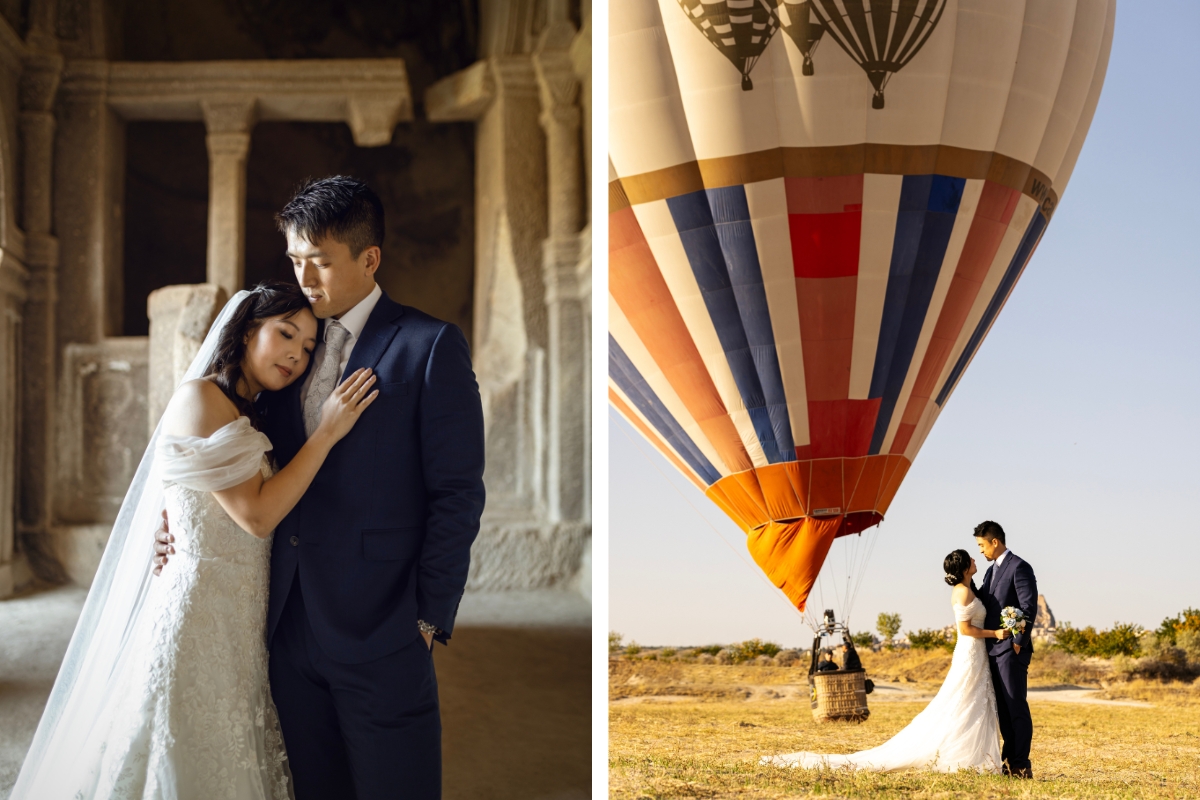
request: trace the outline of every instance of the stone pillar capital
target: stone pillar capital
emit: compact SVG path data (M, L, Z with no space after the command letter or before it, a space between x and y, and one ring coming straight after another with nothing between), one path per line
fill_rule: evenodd
M506 56L490 59L489 63L497 94L502 97L536 97L538 93L538 81L532 61L528 56Z
M348 99L347 110L347 123L351 129L355 144L361 147L373 147L386 145L391 142L393 131L398 121L403 117L408 116L408 96L395 93L378 93L376 94L355 94Z
M252 97L203 98L200 102L208 135L232 133L248 134L257 120L257 100Z
M580 83L568 50L556 50L535 54L533 60L537 77L539 91L544 111L554 111L561 107L575 109L574 124L578 128L578 103Z
M64 64L60 90L65 101L75 103L102 103L106 101L110 71L109 61L94 59L71 59Z
M51 111L60 84L64 62L62 56L56 53L39 51L34 50L25 58L19 84L19 104L22 111L42 112L47 113Z
M222 132L218 133L210 133L205 137L210 160L222 157L232 157L243 160L247 157L250 145L250 133Z
M549 136L562 134L571 135L579 130L581 126L581 110L576 106L555 105L549 108L544 109L539 116L539 121Z

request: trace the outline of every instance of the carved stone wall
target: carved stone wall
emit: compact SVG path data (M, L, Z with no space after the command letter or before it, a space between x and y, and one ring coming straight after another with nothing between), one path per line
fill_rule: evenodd
M119 337L92 344L68 344L64 350L58 418L61 429L56 500L56 519L68 523L111 523L115 518L126 490L149 441L148 419L149 337Z
M583 62L590 62L590 6L585 5L580 29L578 9L568 2L481 3L481 61L434 84L425 94L426 112L431 120L476 122L477 192L475 338L475 364L483 396L488 443L485 477L489 501L474 551L470 587L496 589L571 586L590 595L590 519L590 242L585 163L589 153L583 127L590 101L590 79Z
M172 389L225 297L253 271L279 267L245 262L270 250L246 248L246 226L267 224L278 199L254 194L255 131L279 121L347 124L354 145L332 144L339 153L372 146L393 156L373 180L399 209L400 237L388 234L399 269L378 278L395 298L461 323L470 338L486 414L488 504L473 559L468 588L483 590L571 587L590 595L590 207L586 190L590 149L590 3L571 0L479 0L479 4L365 4L360 16L303 17L271 4L182 4L166 0L132 0L116 5L86 0L33 0L16 8L27 28L19 36L0 14L0 599L36 571L44 578L89 584L125 490ZM126 299L124 223L126 124L138 120L203 122L208 163L206 257L208 286L168 287L150 296L150 336L125 336ZM405 181L420 182L422 170L445 190L438 203L424 203ZM445 296L444 308L405 296L421 280ZM453 267L433 264L427 253L457 242ZM457 210L463 185L475 173L466 213Z

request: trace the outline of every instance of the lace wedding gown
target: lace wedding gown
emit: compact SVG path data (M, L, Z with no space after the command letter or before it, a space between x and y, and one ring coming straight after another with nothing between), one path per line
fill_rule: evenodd
M880 746L848 755L831 755L803 752L764 758L767 763L808 768L849 767L873 771L890 771L914 768L948 772L964 769L974 769L984 772L999 772L1002 767L997 708L985 644L982 639L960 635L955 646L949 673L934 699L900 732ZM986 614L984 604L976 597L964 607L951 603L957 621L970 621L976 628L982 625Z
M163 466L164 494L176 554L152 584L146 602L152 613L132 632L132 655L123 665L79 760L80 770L72 780L78 800L267 800L290 798L284 748L276 710L269 694L265 632L271 540L257 538L241 529L214 499L210 488L229 485L229 475L272 474L265 452L271 448L269 440L242 417L207 438L160 436L156 453Z

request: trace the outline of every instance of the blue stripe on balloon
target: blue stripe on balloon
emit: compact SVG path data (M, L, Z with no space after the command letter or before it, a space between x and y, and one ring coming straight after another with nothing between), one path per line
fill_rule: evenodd
M917 344L941 270L965 185L965 179L936 175L904 176L902 187L889 274L869 397L882 398L870 447L870 454L879 453L912 361Z
M686 462L707 485L715 483L721 476L675 419L610 333L609 340L610 349L609 371L615 382L677 455Z
M1043 214L1035 212L1012 259L983 315L938 394L935 402L939 407L943 405L977 350L1022 273L1046 227L1047 221Z
M741 185L691 193L666 200L741 397L769 464L796 460L786 399L745 190Z

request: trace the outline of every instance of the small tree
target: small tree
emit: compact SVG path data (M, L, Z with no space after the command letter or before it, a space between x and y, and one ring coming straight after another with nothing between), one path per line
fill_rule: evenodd
M610 653L617 652L622 649L623 635L615 631L611 631L608 635L608 648Z
M877 630L883 638L885 646L891 647L895 636L900 632L902 624L900 614L881 612L877 619Z

